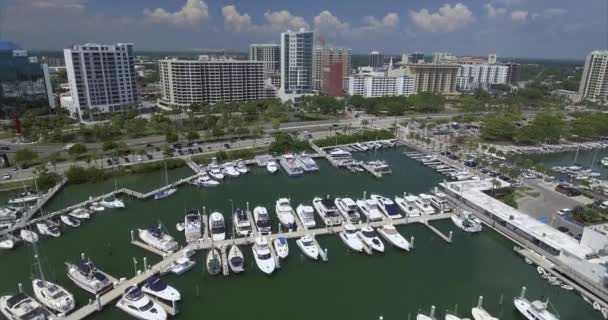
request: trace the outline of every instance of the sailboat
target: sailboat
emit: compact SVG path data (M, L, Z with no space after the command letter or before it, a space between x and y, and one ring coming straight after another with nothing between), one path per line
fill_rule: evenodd
M177 188L170 187L168 188L160 191L156 193L155 192L154 198L157 200L163 199L168 197L176 193L177 192ZM165 185L169 187L168 174L167 169L166 162L164 162L165 180Z

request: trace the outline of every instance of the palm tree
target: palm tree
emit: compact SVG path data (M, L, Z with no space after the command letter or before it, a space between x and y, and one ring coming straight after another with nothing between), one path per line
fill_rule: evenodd
M494 178L494 179L491 180L492 186L492 190L494 197L496 194L496 192L497 188L501 186L500 180L499 182L498 180Z

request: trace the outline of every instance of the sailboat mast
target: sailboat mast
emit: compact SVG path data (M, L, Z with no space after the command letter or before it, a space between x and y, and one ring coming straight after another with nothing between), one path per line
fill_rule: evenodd
M44 275L41 264L37 247L36 242L33 242L32 245L33 245L34 257L34 262L38 271L40 278L42 281L46 281Z
M168 174L167 169L166 160L164 160L164 164L165 176L166 185L168 185L169 184L168 179Z

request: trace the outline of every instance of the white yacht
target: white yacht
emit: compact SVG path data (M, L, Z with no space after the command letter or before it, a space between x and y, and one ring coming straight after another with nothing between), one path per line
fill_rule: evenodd
M222 171L222 173L226 176L232 177L236 177L240 176L240 172L236 170L236 169L232 163L226 163L223 168Z
M69 216L82 220L86 219L90 219L90 212L88 209L84 208L77 208L68 213Z
M400 249L404 250L409 251L411 247L411 245L398 231L393 225L386 225L381 228L377 229L378 233L388 242L394 246Z
M203 226L202 217L197 209L191 209L186 212L184 220L184 231L185 237L187 242L193 242L197 241L203 237L202 230Z
M43 279L33 279L32 284L34 294L38 301L39 301L48 308L57 313L64 315L71 311L75 308L75 303L74 296L64 288L59 285Z
M455 213L451 215L451 219L456 226L466 232L473 233L482 231L482 222L476 217L471 213L467 211L463 211L459 213Z
M21 205L36 202L41 199L42 195L28 191L27 191L20 193L18 197L14 198L8 200L8 204L15 205Z
M141 288L143 292L161 299L167 301L181 301L181 296L180 292L176 289L170 286L162 280L158 276L154 275L146 280L145 284Z
M100 205L105 207L108 208L125 208L125 206L124 202L116 197L104 197L99 203Z
M398 219L403 217L398 207L397 206L391 199L383 197L384 196L376 195L372 194L370 197L378 202L379 204L380 209L388 218L393 219Z
M338 148L331 150L329 153L330 157L334 159L335 160L345 161L348 160L352 160L352 155L350 152Z
M145 229L138 229L138 235L141 240L152 247L167 253L171 253L177 250L179 247L178 243L167 233L162 231L162 226L160 225L158 226L151 226Z
M423 314L417 314L416 319L417 320L438 320L433 317L428 316Z
M351 224L344 224L344 231L340 232L339 235L341 239L348 247L354 251L359 252L363 252L363 244L361 240L358 236L358 232L356 228Z
M277 255L279 258L284 259L288 257L289 253L289 248L288 243L286 238L282 237L277 238L273 240L273 245Z
M383 219L383 216L379 208L379 203L374 199L369 199L365 200L356 200L356 204L362 214L366 216L367 220L372 222L375 221L379 221Z
M180 275L191 269L196 263L192 260L187 257L188 256L184 256L177 259L171 264L166 267L162 272L161 270L161 275L163 275L170 272L176 275Z
M141 289L136 286L131 286L126 289L121 299L117 302L116 306L129 315L138 319L147 320L167 320L167 313L158 303L150 299Z
M275 210L278 218L282 226L288 229L296 229L295 222L294 211L290 204L290 200L287 198L281 198L276 201Z
M209 167L208 174L211 178L216 180L220 180L220 181L224 179L224 175L221 170L217 165L213 165Z
M265 237L257 237L253 246L252 249L255 260L258 267L261 271L267 274L273 273L275 269L275 262L271 254L268 242Z
M200 175L194 182L194 184L200 187L215 187L220 185L220 182L216 180L212 179L207 175Z
M17 215L18 211L15 209L11 207L0 207L0 228L10 227L15 223L17 219Z
M99 202L94 202L90 204L89 209L90 210L94 212L98 212L105 211L105 207L99 204Z
M222 265L220 253L214 248L213 248L208 252L206 260L206 266L207 270L210 275L215 275L219 274L222 270Z
M434 192L434 193L431 197L431 206L435 208L439 213L448 213L453 211L454 209L449 203L449 202L445 193L440 192Z
M80 220L77 219L67 215L62 215L61 217L60 215L60 220L65 224L71 227L79 227L81 223Z
M303 170L307 172L312 172L317 171L320 169L319 168L314 160L308 155L303 153L304 154L297 155L296 158L300 166Z
M233 214L233 224L235 228L238 235L243 236L247 236L251 233L252 229L252 226L247 214L243 209L237 208L235 212Z
M477 306L472 308L471 313L473 317L474 320L500 320L497 318L492 316L484 309L480 306Z
M314 207L301 204L296 208L296 213L298 217L304 226L304 227L309 228L313 228L316 226L316 222L314 218Z
M471 320L468 318L461 318L455 315L448 313L446 313L445 316L444 320Z
M177 192L177 188L169 188L157 192L154 194L154 198L155 200L159 200L170 197L171 196Z
M309 235L304 235L304 236L296 240L296 242L299 247L304 255L314 260L317 260L319 255L319 251L317 246L314 242L312 237Z
M269 215L266 208L262 206L258 206L254 208L253 213L255 224L258 231L259 232L263 234L269 234L271 231L271 223Z
M284 154L280 159L280 164L285 171L288 175L289 176L299 176L303 174L303 172L304 172L299 163L296 159L292 154Z
M430 195L426 194L423 193L418 196L416 200L416 205L423 215L427 215L436 214L435 210L431 205L431 201L432 197Z
M97 269L91 260L82 255L81 259L77 265L69 263L66 263L67 267L68 277L78 286L94 295L99 294L111 289L113 285L109 278L102 272Z
M224 218L222 214L218 212L213 212L209 218L209 230L211 237L213 241L218 241L225 240L226 235L226 231Z
M244 271L244 255L243 253L237 245L232 245L229 250L227 256L228 262L230 269L233 273L240 273Z
M278 166L275 160L271 160L267 162L266 167L267 171L272 174L274 174L278 172Z
M51 220L46 220L35 223L38 230L38 232L42 235L50 236L54 237L58 237L61 236L61 230L58 224L54 222Z
M312 202L315 209L327 227L328 226L338 226L342 224L342 218L339 213L334 201L328 197L324 199L319 197L315 197Z
M369 247L376 251L380 252L384 252L384 245L383 243L378 236L377 236L372 227L366 226L368 227L363 227L359 232L358 230L357 234L362 241Z
M334 201L336 206L346 222L353 224L357 224L361 222L361 218L356 203L350 198L336 198Z
M245 163L241 161L239 162L238 162L236 167L235 168L240 174L244 174L249 173L249 169L247 168Z
M177 231L180 232L184 232L185 228L185 223L181 220L179 220L176 224L175 226Z
M26 229L21 229L20 232L20 238L24 241L31 243L34 243L38 241L40 239L39 238L38 234L33 231Z
M396 196L395 197L395 202L401 210L405 215L407 217L416 217L421 216L421 212L418 208L416 204L416 199L419 198L413 195L406 195L405 193L403 198Z
M11 239L5 239L0 241L0 249L6 250L10 250L13 249L15 244L13 240Z
M513 302L515 307L519 312L522 316L529 320L559 320L559 315L553 314L548 310L549 304L548 300L544 302L537 300L531 302L525 298L525 288L523 288L520 297L516 297Z
M37 301L24 293L20 293L11 296L9 295L0 297L0 312L9 320L48 320L57 319L52 314Z

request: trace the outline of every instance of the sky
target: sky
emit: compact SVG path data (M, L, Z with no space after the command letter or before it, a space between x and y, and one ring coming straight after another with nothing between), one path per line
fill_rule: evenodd
M328 44L350 47L353 53L366 53L372 50L380 50L388 54L446 52L461 55L484 55L494 52L503 57L556 58L583 59L591 50L608 48L608 0L462 0L458 2L427 0L234 0L230 1L218 0L0 0L0 40L14 41L23 48L33 50L62 49L76 43L94 42L99 43L132 42L137 50L180 50L217 49L246 51L250 43L279 43L280 31L304 29L315 30L315 37L322 37Z

